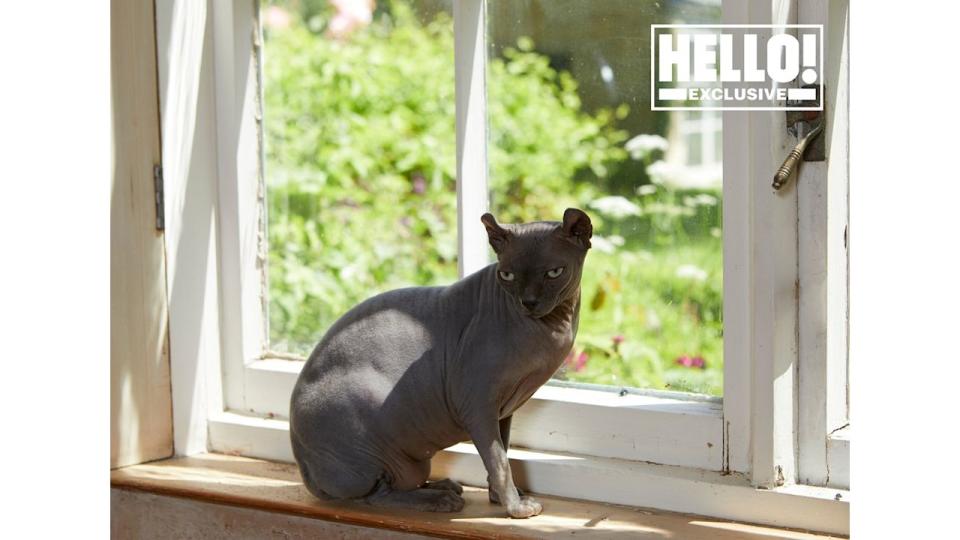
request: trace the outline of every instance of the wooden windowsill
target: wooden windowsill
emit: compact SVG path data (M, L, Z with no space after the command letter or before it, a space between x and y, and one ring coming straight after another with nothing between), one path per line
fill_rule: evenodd
M547 496L536 496L544 505L544 514L527 520L515 520L505 517L502 507L488 503L486 489L466 487L464 495L467 502L463 511L453 514L424 513L377 508L350 501L320 501L307 492L294 465L218 454L204 454L125 467L111 472L111 484L113 488L140 490L158 494L302 516L354 525L436 536L460 538L553 538L573 535L605 538L625 536L648 538L738 540L839 538L833 536L744 524L718 519L571 500Z

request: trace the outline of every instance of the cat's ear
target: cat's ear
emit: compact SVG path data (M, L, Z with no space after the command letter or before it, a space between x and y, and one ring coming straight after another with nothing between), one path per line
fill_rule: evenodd
M499 225L493 215L489 213L486 213L481 216L481 221L485 227L487 232L489 242L496 253L500 254L510 240L511 232L503 228Z
M564 213L562 225L562 232L565 237L573 241L585 249L591 248L592 224L587 214L581 210L574 208L568 208Z

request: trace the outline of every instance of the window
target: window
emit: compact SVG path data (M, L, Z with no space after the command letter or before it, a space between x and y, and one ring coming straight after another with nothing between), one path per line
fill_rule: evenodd
M488 3L486 89L489 159L488 199L500 221L513 222L553 218L565 206L579 206L593 212L596 232L583 286L584 298L578 342L556 379L615 386L722 394L722 319L721 159L715 149L722 135L718 113L650 113L637 89L646 87L646 25L663 21L718 22L719 2L631 8L620 0L603 2L556 2L537 7L529 2L505 1ZM445 284L457 279L457 225L453 26L449 2L397 1L378 4L268 2L262 7L264 123L269 341L265 357L304 359L335 318L374 293L403 286ZM490 261L486 242L463 247ZM480 212L468 204L459 210L466 221ZM543 29L536 22L539 11L554 23ZM668 143L666 136L678 131L684 135Z
M267 199L269 356L306 358L328 326L349 309L375 293L406 286L447 284L457 279L457 229L453 25L449 2L381 2L374 11L374 3L272 1L262 6L265 179Z
M830 161L806 163L789 189L773 194L768 179L793 142L782 125L783 113L725 112L718 116L671 117L665 137L700 141L699 158L660 156L682 166L722 165L722 213L711 226L722 230L722 270L722 398L656 390L619 392L561 384L543 387L515 418L511 444L535 450L516 459L528 459L527 475L540 491L639 505L806 526L810 515L842 517L846 507L833 502L835 491L802 497L779 495L778 486L796 484L845 486L840 476L846 419L845 330L845 109L842 77L828 96ZM303 353L308 340L269 333L289 321L281 306L276 316L263 293L279 251L271 254L262 234L269 221L271 237L282 232L285 205L311 204L294 193L271 200L271 183L279 194L297 174L297 159L287 160L269 138L271 96L261 96L260 71L270 81L271 23L253 2L185 5L158 3L162 130L167 201L171 341L175 443L179 454L212 449L280 459L291 459L284 418L299 365L285 356ZM451 6L453 51L438 49L424 59L454 53L453 87L434 103L443 119L452 98L456 145L437 142L447 164L434 171L412 163L393 191L430 208L439 199L456 197L456 223L450 213L438 213L450 226L416 238L442 256L441 271L404 278L411 283L441 282L452 277L454 260L461 275L488 262L484 230L477 219L490 195L495 210L498 204L497 136L488 121L503 102L487 72L497 62L497 0L458 0ZM836 71L845 74L846 12L801 2L800 12L782 13L737 0L727 0L721 8L724 22L752 23L819 22L827 24ZM456 448L439 456L435 466L478 483L484 481L465 448ZM696 490L732 490L738 503L721 508ZM373 209L384 238L407 238L403 228ZM427 22L443 3L424 1L411 15ZM762 519L753 511L760 500L778 501ZM303 130L335 129L303 119ZM260 160L260 134L266 133L266 159ZM362 287L394 287L386 278ZM393 244L378 255L388 264ZM701 9L715 3L677 2ZM533 36L530 51L543 50ZM610 65L614 81L623 71ZM353 64L368 67L374 56ZM612 480L630 479L614 490ZM667 501L663 489L680 495ZM382 88L356 93L363 98ZM447 190L432 187L436 177ZM384 194L372 189L371 202ZM520 51L527 45L510 38ZM602 66L597 84L605 85ZM364 166L362 157L348 167Z
M669 112L649 111L650 23L720 23L720 1L660 3L613 0L536 2L508 0L488 0L486 93L490 196L493 213L507 222L539 220L552 216L568 205L587 209L594 223L593 247L587 258L582 284L583 298L577 343L556 379L612 386L689 392L717 396L723 393L722 158L700 144L703 137L713 144L721 138L721 118L714 112L709 132L699 137L671 137L673 131L691 131L686 120ZM705 155L711 167L701 166ZM696 153L696 161L682 157Z

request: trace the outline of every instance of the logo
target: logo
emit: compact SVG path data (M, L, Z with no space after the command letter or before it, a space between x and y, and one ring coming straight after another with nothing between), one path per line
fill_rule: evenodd
M709 25L655 24L651 27L651 110L777 110L794 111L823 109L823 25Z

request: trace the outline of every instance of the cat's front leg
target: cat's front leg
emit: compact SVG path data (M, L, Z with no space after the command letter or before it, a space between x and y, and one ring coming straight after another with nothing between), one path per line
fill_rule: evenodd
M521 496L514 484L506 449L501 439L499 425L495 414L490 414L489 420L480 422L470 429L471 436L487 471L491 491L495 492L499 500L505 507L509 516L515 518L526 518L540 514L542 510L542 505L531 497Z
M512 419L512 415L499 420L499 431L503 446L508 453L509 450L510 427ZM489 489L488 497L490 502L496 504L500 504L500 500L496 491ZM518 493L522 499L524 495L523 489L517 488ZM488 476L488 486L492 485Z

